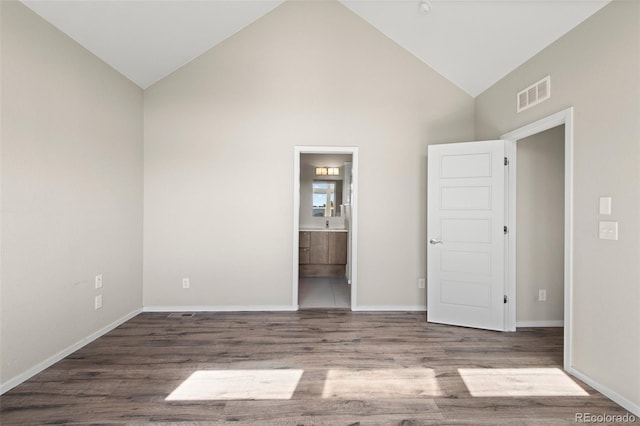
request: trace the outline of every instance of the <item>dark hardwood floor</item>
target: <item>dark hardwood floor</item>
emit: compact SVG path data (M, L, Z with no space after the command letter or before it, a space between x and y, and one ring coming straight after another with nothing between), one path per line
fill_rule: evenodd
M583 383L560 372L562 368L562 328L531 328L512 333L500 333L425 323L425 313L354 313L347 311L307 310L287 313L197 313L192 317L169 318L167 313L146 313L138 316L0 397L0 421L3 425L26 424L186 423L190 424L379 425L467 424L472 425L574 425L576 413L623 415L626 411ZM256 369L267 376L255 376ZM486 371L493 373L483 381Z

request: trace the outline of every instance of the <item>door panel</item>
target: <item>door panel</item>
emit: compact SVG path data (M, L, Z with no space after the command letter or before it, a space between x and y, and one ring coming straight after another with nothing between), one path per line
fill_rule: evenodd
M476 308L481 308L486 309L490 307L491 292L487 285L480 283L461 282L442 280L442 286L441 303Z
M441 210L490 210L492 200L491 188L486 186L469 186L442 187L440 190L441 194Z
M505 195L504 141L483 141L429 146L428 163L428 237L430 241L428 252L428 321L433 322L495 330L504 330L504 255Z
M310 232L310 256L309 263L314 264L328 264L328 232Z
M329 262L331 264L347 264L347 232L328 232L329 236L329 246L328 250Z
M443 239L451 242L470 243L486 243L490 242L490 237L491 219L465 219L443 218L441 222L441 235Z
M491 176L491 155L486 153L480 153L478 154L456 155L446 155L441 158L441 177L446 178L482 177L486 177Z
M441 272L462 273L488 276L490 273L490 254L483 252L442 251L441 260Z

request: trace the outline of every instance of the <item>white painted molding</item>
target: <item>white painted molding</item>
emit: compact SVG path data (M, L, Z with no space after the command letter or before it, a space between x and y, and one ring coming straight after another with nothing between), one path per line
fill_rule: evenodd
M505 331L515 332L517 327L516 314L517 308L517 291L515 283L517 279L516 245L517 237L517 212L515 207L517 198L516 183L517 157L517 141L513 140L505 140L505 152L509 162L506 172L506 177L507 183L505 191L505 203L507 212L505 213L506 223L509 231L506 240L505 262L506 268L505 294L507 295L509 303L505 304L506 313L505 316Z
M355 311L357 303L358 269L358 212L359 158L359 148L355 146L294 146L293 177L293 227L292 232L293 236L292 241L293 246L292 271L292 304L298 304L299 268L299 252L297 248L299 245L299 223L300 201L300 158L301 154L352 154L352 186L351 223L351 274L350 290L351 310Z
M301 168L300 163L300 156L302 152L301 148L297 146L294 147L293 170L293 209L292 216L293 220L292 241L292 252L293 258L291 266L292 266L292 297L291 301L292 305L298 304L299 294L298 296L299 284L299 250L296 249L299 247L299 236L300 196L300 172Z
M265 305L245 306L235 305L225 306L208 306L186 305L184 306L147 306L143 308L143 312L259 312L282 311L297 311L299 306L289 305Z
M565 128L564 140L565 146L565 174L564 245L564 369L568 371L572 364L573 342L571 337L573 333L573 253L574 249L573 228L573 208L574 186L573 182L574 168L573 151L574 143L573 120L574 110L573 106L502 135L501 138L507 140L507 146L512 148L514 155L516 151L516 141L564 124ZM516 291L515 273L516 255L515 237L517 233L515 220L516 184L516 168L517 162L513 161L513 167L509 167L509 218L513 221L512 230L509 234L509 264L514 266L508 278L506 286L508 294L515 295ZM516 314L514 309L509 312L509 324L516 324Z
M235 312L269 312L298 311L299 306L279 305L235 306L190 306L148 306L143 308L143 312ZM355 311L384 312L390 311L407 312L422 311L426 312L426 305L372 305L368 306L358 306L351 310Z
M516 327L564 327L564 320L545 320L543 321L519 321L516 323Z
M361 311L382 312L391 311L408 312L421 311L426 312L426 305L370 305L366 306L360 305L351 309L354 311Z
M567 118L573 114L573 107L570 107L529 124L502 135L500 139L515 140L522 139L560 125L566 124Z
M102 336L141 313L143 309L137 309L113 322L90 335L82 339L20 374L10 379L6 382L0 385L0 394L3 394L27 380L49 367Z
M638 417L640 417L640 405L634 403L608 387L599 383L586 374L572 367L566 370L572 375L584 382L591 387L601 393L633 414Z

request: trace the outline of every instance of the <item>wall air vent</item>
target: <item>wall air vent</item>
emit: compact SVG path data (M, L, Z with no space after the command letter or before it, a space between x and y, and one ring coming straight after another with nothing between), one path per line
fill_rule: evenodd
M548 76L521 91L517 95L517 112L520 112L544 101L550 98L551 94L550 81L550 76Z

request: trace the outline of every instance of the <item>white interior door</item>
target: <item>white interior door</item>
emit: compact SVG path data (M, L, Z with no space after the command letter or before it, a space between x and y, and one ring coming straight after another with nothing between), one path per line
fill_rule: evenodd
M504 330L505 276L505 168L504 164L505 144L503 140L434 145L428 146L428 254L427 319L432 322L494 330Z

